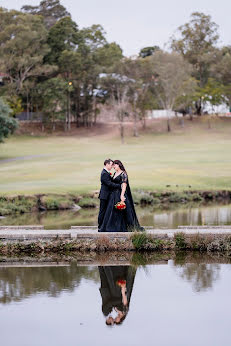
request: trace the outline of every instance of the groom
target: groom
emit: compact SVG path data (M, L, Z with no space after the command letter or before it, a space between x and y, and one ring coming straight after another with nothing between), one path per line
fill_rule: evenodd
M104 167L101 173L101 187L99 195L100 203L100 208L98 218L98 230L100 233L100 229L102 225L108 202L109 196L112 190L115 189L120 188L120 184L117 184L113 182L110 174L113 164L113 160L109 159L108 159L104 161Z

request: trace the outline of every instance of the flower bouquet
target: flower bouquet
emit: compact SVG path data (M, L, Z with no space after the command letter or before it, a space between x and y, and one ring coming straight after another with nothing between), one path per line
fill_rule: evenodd
M126 209L126 205L125 202L119 201L121 202L118 202L115 206L115 208L119 210L123 210Z
M121 287L126 285L126 280L120 279L119 278L116 282L117 285Z

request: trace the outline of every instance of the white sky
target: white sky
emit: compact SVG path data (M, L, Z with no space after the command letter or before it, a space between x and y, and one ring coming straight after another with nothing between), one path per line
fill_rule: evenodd
M129 56L138 53L141 48L152 45L158 45L163 48L164 45L177 28L188 21L192 12L199 11L212 16L212 20L219 24L220 44L231 45L230 27L231 7L231 1L227 0L222 0L218 1L214 0L160 0L162 1L151 0L61 0L61 2L68 10L80 28L97 24L101 24L107 33L107 38L109 42L116 41L121 47L125 55ZM22 5L28 4L33 5L38 5L41 0L0 0L0 6L10 9L20 9Z

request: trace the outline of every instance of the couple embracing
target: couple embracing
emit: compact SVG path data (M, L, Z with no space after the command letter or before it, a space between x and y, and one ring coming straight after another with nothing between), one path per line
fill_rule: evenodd
M108 159L104 161L104 167L101 174L101 187L99 196L100 202L100 208L98 218L98 232L126 232L134 230L144 230L140 226L137 218L133 201L128 179L127 173L121 161L119 160L114 160ZM114 174L111 173L112 168L115 170Z

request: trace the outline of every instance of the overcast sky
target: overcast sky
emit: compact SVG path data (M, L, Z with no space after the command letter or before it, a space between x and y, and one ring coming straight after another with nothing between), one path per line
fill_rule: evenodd
M80 28L97 24L101 24L107 33L107 38L110 42L115 41L120 45L125 55L130 56L138 53L141 48L152 45L158 45L163 48L165 43L169 40L169 37L173 34L177 27L188 21L192 12L199 11L212 16L212 20L219 24L220 44L231 45L231 0L225 0L158 0L67 0L61 0L61 2L68 10ZM11 9L20 9L23 4L37 5L41 0L0 0L0 6Z

